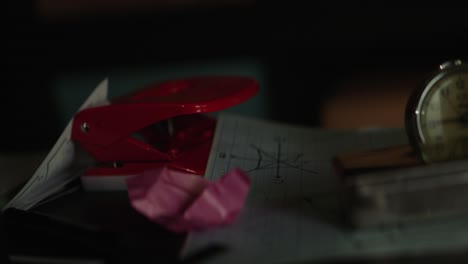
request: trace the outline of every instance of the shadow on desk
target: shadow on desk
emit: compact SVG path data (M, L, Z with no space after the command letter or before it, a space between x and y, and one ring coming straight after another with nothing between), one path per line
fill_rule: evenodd
M132 209L128 201L126 192L88 192L78 191L37 207L27 212L11 208L4 212L1 219L5 234L2 238L6 237L7 244L1 248L6 249L12 263L71 263L75 264L118 263L178 263L178 255L186 236L185 234L174 234L151 222ZM429 255L370 258L320 262L329 264L334 263L383 263L387 264L396 263L408 264L413 263L468 263L468 252L457 252L440 254L434 252ZM185 260L183 263L202 263L213 254L222 253L226 248L215 245ZM0 263L4 263L3 253L0 257Z
M3 215L3 219L7 241L7 249L11 259L18 263L144 263L170 263L177 262L177 254L185 238L185 234L174 234L151 222L133 210L130 206L125 192L93 193L79 191L38 207L29 212L12 209L6 210Z

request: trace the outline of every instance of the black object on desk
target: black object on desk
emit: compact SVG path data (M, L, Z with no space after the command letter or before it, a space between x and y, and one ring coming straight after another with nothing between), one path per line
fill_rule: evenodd
M80 260L95 260L91 263L116 263L175 263L180 249L185 238L185 234L174 234L151 222L134 211L130 206L125 192L90 193L79 191L38 207L30 211L26 211L10 208L4 211L2 216L7 240L6 248L11 259L38 258L72 259L76 262Z
M0 214L0 263L9 263L8 261L8 257L6 247L6 240L2 216Z

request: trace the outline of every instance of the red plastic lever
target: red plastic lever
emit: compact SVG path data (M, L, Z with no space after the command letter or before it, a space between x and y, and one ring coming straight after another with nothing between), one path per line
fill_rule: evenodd
M132 134L138 131L142 131L149 126L160 121L179 116L219 111L238 104L252 97L258 91L258 84L254 79L246 77L228 76L211 76L209 77L197 77L167 82L146 88L129 95L112 100L110 104L80 111L74 118L72 130L72 139L79 142L96 160L101 162L134 161L140 162L149 161L168 161L180 157L179 153L157 149L147 143L132 137ZM195 121L192 125L197 126Z

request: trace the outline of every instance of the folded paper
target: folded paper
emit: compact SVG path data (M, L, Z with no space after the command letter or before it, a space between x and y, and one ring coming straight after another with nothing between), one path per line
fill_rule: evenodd
M231 170L216 181L208 181L200 176L164 167L146 171L142 174L128 178L126 182L130 201L134 209L151 220L175 232L185 232L193 230L200 230L233 223L242 208L248 193L250 185L249 177L240 169Z

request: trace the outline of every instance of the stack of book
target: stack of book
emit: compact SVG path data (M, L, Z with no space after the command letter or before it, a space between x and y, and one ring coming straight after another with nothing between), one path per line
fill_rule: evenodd
M468 215L468 162L464 160L449 161L430 164L424 164L417 159L409 146L402 146L393 148L362 153L356 153L343 155L336 158L337 169L339 168L344 197L345 206L349 223L354 227L359 228L409 224L418 224L422 222L449 217L459 217L463 215Z

